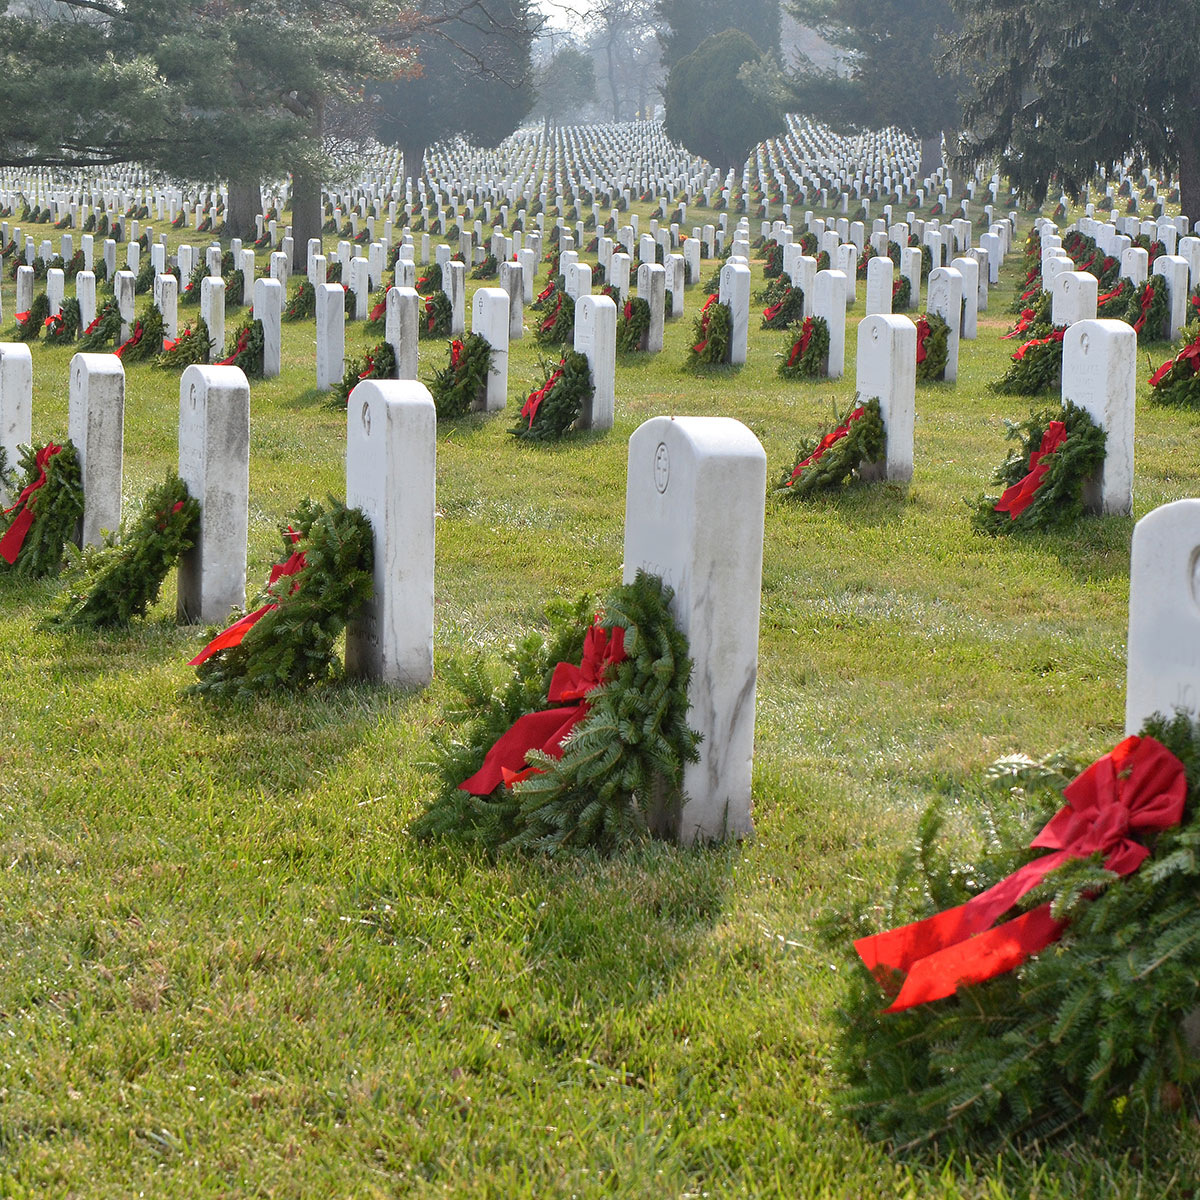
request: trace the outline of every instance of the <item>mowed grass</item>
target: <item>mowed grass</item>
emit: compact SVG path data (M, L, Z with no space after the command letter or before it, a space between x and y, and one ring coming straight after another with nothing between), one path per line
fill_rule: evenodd
M223 709L182 696L203 631L175 626L172 585L147 624L104 637L39 630L57 588L0 578L0 1189L0 1196L965 1197L1190 1196L1200 1170L1194 1127L1183 1116L1151 1155L1078 1143L1042 1154L897 1161L838 1113L832 1064L855 916L880 904L921 810L934 795L968 795L987 762L1008 751L1102 753L1122 736L1130 519L1090 520L1068 534L989 541L970 533L967 507L1006 452L1001 418L1024 416L1029 402L988 393L1013 347L1000 339L1020 269L1024 227L974 343L963 343L958 384L919 387L913 484L860 487L801 506L767 500L752 840L693 851L651 843L614 858L488 860L405 832L435 786L422 764L448 692L440 677L421 695L361 684ZM752 329L749 364L692 376L681 370L702 292L689 287L685 319L669 323L664 353L619 360L616 429L542 449L516 444L505 431L548 357L528 335L510 349L510 412L438 427L436 661L479 650L494 654L537 622L546 599L605 589L620 578L627 437L645 418L664 413L737 416L764 442L772 483L799 440L851 401L863 283L848 320L845 379L788 384L774 372L791 335ZM314 389L312 322L284 326L284 375L252 386L250 591L279 551L275 525L302 496L344 495L344 420ZM1150 404L1141 354L1134 517L1199 488L1200 417ZM178 377L138 364L127 371L124 495L129 506L175 462ZM66 435L68 350L35 345L35 441ZM445 361L445 344L422 343L423 374ZM347 352L360 355L370 343L349 325Z

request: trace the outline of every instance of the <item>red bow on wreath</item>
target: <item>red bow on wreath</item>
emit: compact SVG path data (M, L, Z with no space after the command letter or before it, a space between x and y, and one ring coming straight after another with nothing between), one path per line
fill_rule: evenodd
M39 471L38 477L24 488L14 505L4 511L4 516L20 509L0 540L0 556L11 565L15 563L35 516L30 502L32 497L47 482L47 465L52 457L62 451L62 446L49 443L36 454L35 463Z
M234 365L237 359L247 348L249 337L249 327L247 326L241 330L233 353L229 356L221 360L213 365Z
M457 370L464 348L463 342L459 339L452 339L451 346L450 364L453 370Z
M813 334L814 324L812 317L806 317L802 325L800 336L793 346L786 365L790 368L796 365L806 352Z
M541 404L551 392L563 374L561 366L553 372L542 387L530 394L521 410L521 416L528 418L529 428L531 428Z
M1065 334L1065 329L1056 329L1046 337L1038 339L1032 339L1021 345L1014 353L1012 357L1012 361L1021 361L1029 350L1035 347L1050 344L1054 342L1062 342Z
M710 294L701 310L701 332L704 336L700 342L692 347L694 353L698 354L702 353L707 345L708 340L707 335L710 318L709 309L718 300L718 294Z
M563 662L556 665L548 692L548 701L579 701L573 705L523 715L489 749L479 770L460 785L460 789L478 796L489 796L502 782L510 786L537 769L525 770L526 755L534 749L553 757L561 757L563 741L589 712L586 696L601 685L608 670L625 659L623 628L604 629L598 619L585 634L582 662L579 666Z
M926 342L932 332L932 327L923 314L918 320L916 325L917 336L916 361L918 365L924 362L927 356Z
M212 640L188 665L198 666L221 650L239 645L252 627L272 610L279 607L278 602L271 602L239 619ZM306 567L305 553L301 551L295 551L282 563L274 564L271 569L268 584L268 592L282 578L296 576ZM294 544L300 541L301 534L289 526L289 536ZM299 585L298 581L292 584L291 591L294 592Z
M1066 425L1060 421L1052 421L1044 433L1038 450L1031 452L1029 473L1002 493L993 510L999 512L1008 512L1012 520L1016 520L1032 504L1049 468L1049 463L1045 460L1067 440Z
M142 323L139 320L136 324L129 339L116 348L115 353L117 357L122 357L125 351L136 346L141 342L144 332Z
M386 301L381 301L372 308L368 319L371 322L375 322L385 315L386 309Z
M1140 315L1133 325L1134 330L1139 333L1142 331L1155 295L1153 283L1148 281L1142 294Z
M1156 387L1175 365L1185 362L1191 363L1193 375L1200 370L1200 335L1171 359L1166 362L1151 376L1149 383L1151 387Z
M540 327L542 332L547 332L552 329L557 321L563 302L563 297L561 292L557 297L555 306L551 313L543 320Z
M777 303L766 308L763 312L763 318L768 321L773 320L783 310L785 305L791 294L792 289L788 288L785 292L783 298Z
M1002 340L1007 340L1015 337L1024 332L1033 322L1036 316L1036 311L1030 308L1022 309L1018 322L1012 331L1002 336Z
M820 459L836 443L849 435L851 423L863 417L865 410L862 405L853 410L844 422L821 439L815 451L801 462L797 464L785 486L792 486L801 475L805 469Z
M425 302L425 309L428 317L427 328L429 332L433 331L435 324L434 304L432 298L427 298Z
M1117 287L1111 291L1103 295L1098 297L1097 304L1098 307L1120 296L1124 290L1124 283L1119 281Z
M1104 854L1104 867L1122 877L1136 872L1150 851L1131 834L1160 832L1180 822L1188 787L1182 763L1160 743L1150 737L1128 737L1063 789L1067 802L1030 844L1053 852L1031 862L966 903L921 921L856 941L854 946L867 967L886 985L891 971L907 974L902 986L887 1011L894 1012L952 995L960 985L978 983L1011 970L1058 939L1067 923L1054 919L1048 902L996 927L994 922L1057 868L1074 859Z

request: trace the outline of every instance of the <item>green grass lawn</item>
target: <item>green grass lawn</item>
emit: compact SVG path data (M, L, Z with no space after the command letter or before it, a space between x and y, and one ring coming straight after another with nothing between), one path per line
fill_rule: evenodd
M1020 270L1024 227L974 343L963 343L958 384L919 387L913 484L860 487L803 506L767 502L752 841L697 851L645 844L617 857L487 861L405 832L436 786L422 763L448 691L439 679L421 695L361 684L229 709L182 697L203 631L175 626L172 583L147 624L106 637L39 630L57 588L0 578L0 1192L0 1196L558 1196L1013 1197L1190 1196L1200 1170L1195 1130L1183 1117L1151 1154L1109 1154L1086 1142L1034 1155L897 1161L838 1113L833 1051L856 917L882 902L919 813L933 795L970 795L986 763L1006 752L1102 754L1122 735L1131 519L1091 519L1067 534L991 541L972 534L964 501L979 494L1006 451L1001 418L1026 415L1029 401L989 394L1013 347L999 340ZM751 328L749 364L693 376L681 370L702 293L689 287L686 317L668 324L664 353L618 360L616 428L542 449L516 443L505 431L548 357L529 336L510 347L510 411L439 426L435 656L499 650L537 622L546 599L604 590L620 579L627 437L646 418L665 413L736 416L764 442L772 482L801 439L853 399L855 332L866 292L863 282L847 323L847 376L839 382L782 382L775 366L791 335ZM344 493L344 419L314 390L314 324L284 324L284 374L251 387L250 593L257 589L279 547L275 525L301 497ZM1144 381L1168 352L1140 353L1134 517L1199 490L1200 415L1153 406ZM178 376L139 364L127 371L124 495L129 506L176 461ZM34 345L36 442L66 435L68 349ZM444 343L421 343L423 376L445 361ZM358 326L347 326L348 355L369 348ZM13 284L5 278L2 297L10 338Z

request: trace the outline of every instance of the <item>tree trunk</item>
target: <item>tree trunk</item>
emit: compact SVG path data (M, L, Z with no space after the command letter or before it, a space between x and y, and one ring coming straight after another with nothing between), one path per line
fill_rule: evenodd
M614 47L611 38L606 47L607 73L612 100L614 122L620 122L619 99L619 92L617 83L614 56Z
M235 180L231 179L228 184L228 203L225 218L226 233L230 236L240 238L244 241L253 242L257 235L255 217L263 212L261 188L259 180Z
M943 164L941 144L942 140L942 134L939 130L935 135L921 138L921 158L918 173L921 178L931 177Z
M417 182L424 175L424 162L427 147L423 141L406 141L402 145L404 178L412 183L412 189L415 195Z
M1180 212L1195 222L1200 221L1200 145L1189 131L1181 131L1179 143Z
M309 238L321 238L322 218L320 180L302 169L293 172L291 197L293 250L292 271L303 276L307 274L307 249Z

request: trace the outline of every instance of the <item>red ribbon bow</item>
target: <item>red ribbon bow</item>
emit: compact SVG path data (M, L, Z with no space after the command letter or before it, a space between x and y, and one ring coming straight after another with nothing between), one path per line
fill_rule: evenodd
M792 289L788 288L785 292L783 298L777 303L766 308L763 312L763 318L768 321L773 320L783 309L787 301L791 294Z
M1014 521L1032 504L1049 468L1049 463L1045 460L1065 442L1067 435L1064 422L1052 421L1044 433L1038 450L1031 452L1029 473L1002 493L993 510L999 512L1007 512Z
M1135 332L1141 332L1145 324L1146 319L1154 298L1154 287L1152 282L1148 281L1142 294L1140 315L1133 325Z
M1137 870L1150 851L1130 835L1136 832L1155 833L1177 824L1183 815L1188 785L1182 763L1154 738L1132 736L1095 762L1063 791L1067 802L1030 844L1055 851L1028 864L964 904L918 922L856 941L855 947L866 966L882 980L891 971L905 972L906 979L887 1011L894 1012L952 995L961 984L975 984L1011 970L1059 938L1067 922L1053 919L1049 902L997 927L993 923L1054 870L1069 861L1103 853L1105 868L1123 877Z
M1014 353L1012 357L1012 361L1019 361L1023 359L1028 351L1035 347L1050 344L1054 342L1062 342L1065 334L1065 328L1053 330L1046 338L1032 339L1021 345Z
M709 309L718 299L718 294L710 294L701 310L701 332L704 336L702 340L691 348L695 354L701 354L707 345L708 340L707 336L710 317Z
M237 620L210 642L188 665L197 666L220 651L240 644L251 628L269 612L279 607L278 602L271 602ZM295 551L282 563L274 564L271 569L268 584L268 592L281 579L299 574L306 565L305 553L301 551ZM289 526L289 536L294 544L300 540L301 534ZM294 592L299 585L298 581L292 584L291 591Z
M581 664L560 663L556 665L548 692L548 701L575 700L578 704L523 715L489 749L479 770L460 785L460 789L477 796L489 796L502 782L510 785L536 771L525 769L526 756L533 749L556 758L561 756L563 742L590 710L586 697L603 683L607 670L625 660L623 628L604 629L597 620L586 633Z
M797 464L785 486L792 486L806 468L820 459L837 442L848 436L851 424L862 417L865 411L862 405L853 410L846 420L835 429L823 437L814 452L801 462Z
M1021 313L1018 321L1014 328L1008 333L1002 336L1002 340L1008 340L1024 332L1033 322L1036 316L1036 311L1030 308L1024 308Z
M530 394L521 410L521 416L528 418L529 428L531 428L541 404L551 392L558 381L563 375L561 362L559 367L554 371L543 386Z
M0 556L11 565L15 563L34 518L31 498L47 481L47 465L50 459L62 450L62 446L49 443L37 452L35 463L39 470L38 477L24 488L13 505L5 511L4 515L20 510L0 540Z
M115 349L115 353L117 357L122 357L124 352L128 349L137 346L142 339L144 330L141 322L139 320L136 324L130 338Z
M213 365L233 365L240 354L244 352L247 347L249 335L249 328L245 327L241 331L233 353L229 356L221 360Z
M375 305L371 310L369 317L369 322L375 322L385 315L386 309L386 301L382 301Z
M1098 297L1097 304L1098 307L1120 296L1124 290L1124 283L1119 281L1117 287L1111 291L1103 295Z
M812 338L814 325L813 317L806 317L802 325L800 336L793 346L786 364L789 368L794 366L805 353Z
M926 342L932 331L930 324L923 314L917 321L917 339L916 360L917 364L924 362L927 356Z
M30 310L16 313L14 317L15 322L19 325L26 323L30 316Z
M1172 359L1166 362L1151 376L1149 383L1151 387L1156 387L1175 365L1185 362L1191 363L1193 375L1200 370L1200 335L1185 347Z

